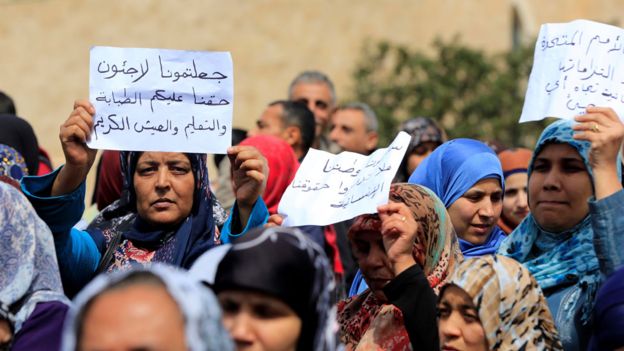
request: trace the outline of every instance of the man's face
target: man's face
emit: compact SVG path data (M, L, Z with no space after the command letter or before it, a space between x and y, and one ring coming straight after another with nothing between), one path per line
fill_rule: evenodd
M278 105L268 106L257 121L256 123L256 127L248 132L248 136L261 135L271 135L282 138L282 134L284 130L283 124L281 120L281 116L283 112L283 108L281 105L277 104Z
M337 110L332 116L331 121L329 139L339 145L343 151L349 151L364 154L368 154L376 147L377 141L377 134L374 132L368 132L366 128L366 123L364 114L362 111L354 109Z
M303 103L312 111L315 117L316 127L315 136L318 138L325 129L329 121L329 118L331 111L334 107L334 102L329 87L324 83L299 83L292 88L291 95L291 100Z

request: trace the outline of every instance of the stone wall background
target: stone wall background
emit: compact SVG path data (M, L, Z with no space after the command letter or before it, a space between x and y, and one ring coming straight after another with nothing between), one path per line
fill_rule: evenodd
M294 76L304 69L318 69L327 73L335 82L339 100L347 99L351 81L351 73L365 41L384 39L426 49L436 37L447 39L459 34L463 43L492 52L507 50L512 46L514 12L522 25L518 34L524 40L533 40L541 23L560 22L583 18L619 25L618 18L624 11L624 2L616 0L387 0L313 0L309 1L267 0L180 0L176 1L142 0L0 0L0 88L16 100L19 115L31 122L38 136L40 144L51 153L55 166L64 161L58 139L58 128L68 115L76 98L88 96L89 47L97 45L202 50L231 51L234 62L235 90L234 123L236 127L250 128L267 103L286 96L287 86Z

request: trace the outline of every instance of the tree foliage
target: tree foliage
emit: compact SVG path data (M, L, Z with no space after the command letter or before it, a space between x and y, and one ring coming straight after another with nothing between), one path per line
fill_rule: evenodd
M486 55L483 51L470 48L461 44L457 38L447 43L437 40L433 44L434 54L429 56L420 51L385 41L364 46L363 54L354 72L354 99L368 103L378 115L382 145L386 145L395 135L400 122L418 116L430 117L438 121L447 131L450 138L465 137L491 141L496 140L510 146L532 146L546 122L518 123L522 109L526 87L532 63L533 48L523 47L502 54Z

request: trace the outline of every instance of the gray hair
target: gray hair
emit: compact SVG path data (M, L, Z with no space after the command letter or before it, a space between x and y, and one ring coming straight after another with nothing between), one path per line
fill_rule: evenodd
M347 103L339 106L336 110L336 112L342 110L356 110L362 112L365 118L366 128L367 132L372 132L370 131L378 132L378 121L377 117L375 113L370 106L365 103L361 102L350 102L352 103Z
M336 95L334 85L327 75L319 71L313 70L307 70L299 74L291 83L289 87L288 94L289 99L292 100L292 93L295 86L301 83L317 83L326 84L329 88L332 101L331 100L332 104L336 102Z

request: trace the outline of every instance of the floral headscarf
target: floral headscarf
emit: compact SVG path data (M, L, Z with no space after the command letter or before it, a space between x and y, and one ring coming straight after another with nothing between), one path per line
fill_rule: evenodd
M601 280L599 265L593 242L594 235L592 227L590 214L573 228L561 233L550 233L541 228L530 213L519 225L503 242L497 252L513 258L522 263L536 279L538 283L543 290L566 286L573 284L579 284L587 288L591 298L584 302L582 309L582 322L588 323L593 304L593 298ZM548 126L542 133L537 143L528 171L530 181L535 159L548 144L555 143L564 143L573 147L582 158L593 185L593 173L589 160L590 143L573 139L572 121L560 120ZM572 307L569 311L575 311Z
M0 267L0 304L7 306L12 315L10 321L13 326L14 333L18 332L31 314L39 302L59 301L68 305L71 304L63 292L52 234L47 225L39 218L29 202L19 191L8 185L0 182Z

